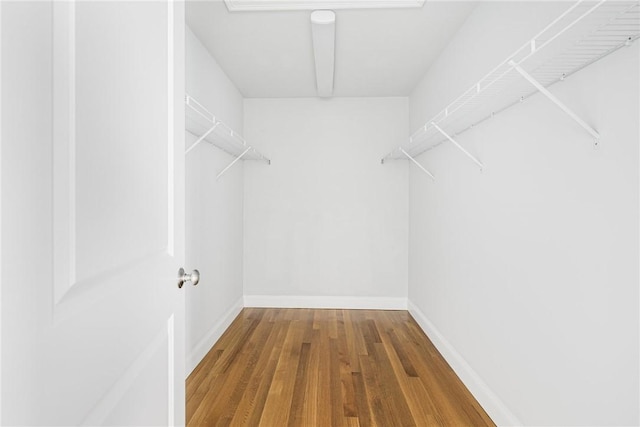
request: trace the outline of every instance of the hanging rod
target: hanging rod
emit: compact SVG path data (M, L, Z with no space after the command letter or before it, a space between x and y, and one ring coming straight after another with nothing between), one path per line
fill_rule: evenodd
M543 93L598 141L599 133L551 94L546 88L566 78L591 64L632 43L640 37L640 5L639 1L578 0L517 50L410 136L409 140L399 148L414 157L447 141L455 144L459 135L539 92ZM383 157L383 161L407 157L397 148ZM478 159L462 151L478 165L482 167ZM525 61L530 71L525 71L523 67ZM547 47L556 46L555 50Z
M263 161L270 165L270 160L260 153L253 147L248 145L242 137L230 127L216 117L200 103L188 94L185 97L185 104L188 108L185 122L186 130L198 138L189 148L185 149L185 155L195 149L201 142L206 141L236 158L218 174L216 178L217 180L234 165L240 160L248 160Z

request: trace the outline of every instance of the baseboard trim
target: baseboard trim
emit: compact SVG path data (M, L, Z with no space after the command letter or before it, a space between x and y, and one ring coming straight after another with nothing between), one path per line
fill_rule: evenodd
M244 307L243 302L243 298L241 297L226 311L222 317L204 337L197 344L186 358L186 376L188 377L210 350L241 311Z
M200 342L194 348L186 359L187 363L186 370L188 376L205 356L244 307L277 308L312 308L347 309L408 310L419 325L461 380L497 425L502 426L519 426L523 424L507 407L504 403L488 386L466 361L446 339L422 311L414 304L405 298L320 296L282 296L260 295L246 295L242 298L238 299Z
M355 297L333 296L283 296L261 295L244 295L244 307L275 308L298 308L353 309L403 310L407 310L407 299L400 297Z
M446 339L435 326L419 308L409 300L408 303L408 310L419 325L471 393L485 410L495 423L500 426L521 426L523 424L508 408L504 403L488 386L466 361Z

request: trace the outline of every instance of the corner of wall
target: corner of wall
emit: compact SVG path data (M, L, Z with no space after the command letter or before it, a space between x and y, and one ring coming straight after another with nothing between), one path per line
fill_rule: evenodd
M520 426L524 424L517 418L500 398L490 388L467 362L447 340L431 321L428 318L410 299L408 302L408 310L417 323L423 331L432 342L443 357L487 413L496 424L502 426Z
M186 358L186 376L188 377L207 354L229 326L242 310L244 306L242 296L229 309L214 326L198 343Z

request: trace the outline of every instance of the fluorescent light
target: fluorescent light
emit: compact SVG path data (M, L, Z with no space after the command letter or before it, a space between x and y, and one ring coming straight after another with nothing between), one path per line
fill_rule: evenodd
M274 11L291 10L344 9L359 9L414 8L421 8L424 4L426 0L225 0L228 10L232 12L239 11Z
M315 65L318 96L323 97L330 97L333 91L335 56L335 12L328 10L317 10L311 13L311 22Z

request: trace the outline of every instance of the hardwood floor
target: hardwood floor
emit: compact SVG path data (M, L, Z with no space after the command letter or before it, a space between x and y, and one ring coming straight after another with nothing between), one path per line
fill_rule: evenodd
M293 426L311 427L394 426L482 426L494 424L406 311L279 309L261 309L245 308L187 380L187 426L265 426L270 427Z

